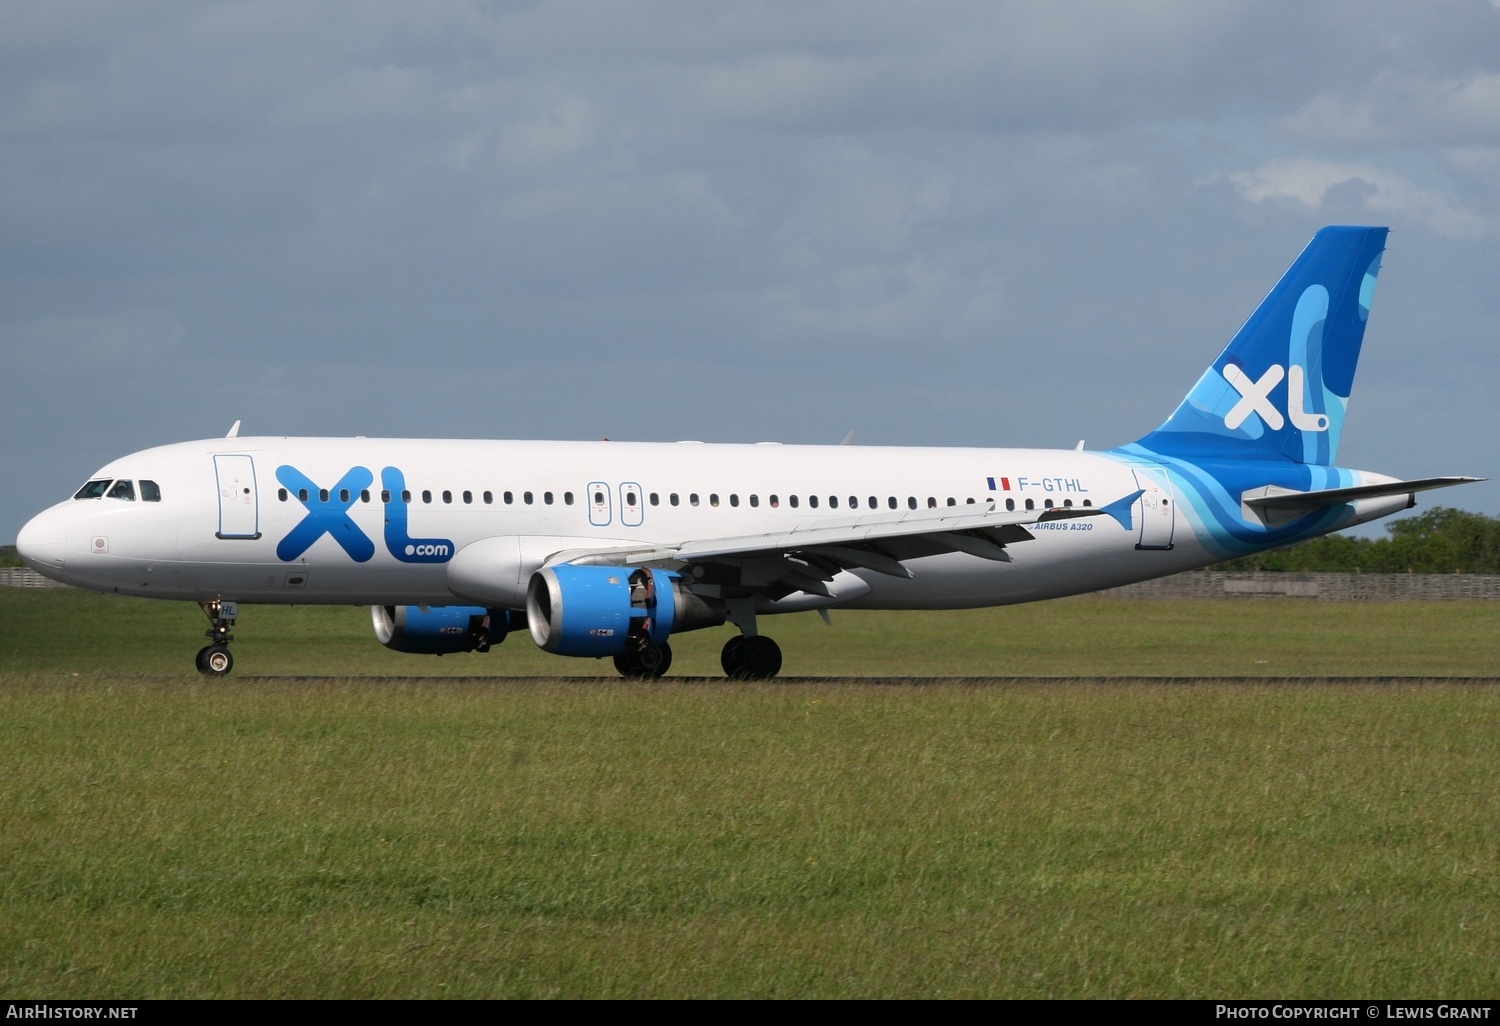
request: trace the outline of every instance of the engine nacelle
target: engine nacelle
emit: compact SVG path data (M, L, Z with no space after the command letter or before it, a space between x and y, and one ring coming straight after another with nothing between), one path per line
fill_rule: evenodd
M672 632L723 624L724 610L687 591L676 572L642 568L562 564L537 570L528 582L527 617L533 641L548 653L574 656L608 656L624 653L631 644L663 645Z
M519 617L508 610L491 610L484 607L460 606L377 606L370 607L375 635L382 645L395 651L418 654L442 654L472 651L486 651L490 646L503 641L512 625L512 617Z

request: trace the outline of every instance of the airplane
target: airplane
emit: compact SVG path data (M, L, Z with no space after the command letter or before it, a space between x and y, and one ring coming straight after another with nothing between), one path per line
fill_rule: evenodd
M165 445L128 455L99 469L73 496L30 519L16 540L23 561L49 578L102 592L197 602L211 622L196 668L212 676L231 671L230 642L240 603L369 605L376 639L394 650L425 655L485 650L523 630L547 653L610 659L625 678L657 678L669 671L672 634L729 624L738 630L722 648L721 667L730 679L766 679L781 671L781 649L758 628L767 615L830 608L907 610L972 608L1050 599L1155 578L1351 527L1414 506L1417 492L1482 479L1439 476L1408 481L1334 465L1388 228L1328 227L1320 230L1166 421L1136 442L1102 451L1064 450L620 442L238 437L238 421L225 438Z

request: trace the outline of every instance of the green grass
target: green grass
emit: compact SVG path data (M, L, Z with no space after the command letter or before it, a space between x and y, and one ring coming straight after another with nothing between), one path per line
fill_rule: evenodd
M537 679L389 680L399 672L510 673L531 665L576 672L517 638L487 656L415 659L380 650L357 610L247 610L236 647L247 676L208 681L191 672L195 609L36 591L0 600L0 992L15 996L133 997L1328 997L1489 997L1500 990L1500 689L1477 684L1140 683L1130 675L1494 675L1493 606L1342 606L1280 600L1192 604L1081 600L943 618L839 615L831 632L816 619L773 621L797 672L1118 676L1116 682L873 686L850 681L754 684ZM682 659L713 661L722 631L684 637ZM290 673L331 674L314 682L276 679Z
M1214 602L1130 600L1085 597L995 609L936 612L834 612L831 629L814 614L763 618L761 624L784 648L786 675L827 677L1150 676L1495 676L1500 665L1500 609L1493 603L1333 603L1277 598L1251 598ZM196 678L193 660L208 622L193 604L113 597L71 590L0 589L0 672L119 672ZM512 677L617 676L610 660L561 658L543 653L523 631L488 653L412 656L385 650L375 641L366 608L242 606L233 647L238 675L508 676ZM720 676L719 651L731 627L675 635L673 676Z

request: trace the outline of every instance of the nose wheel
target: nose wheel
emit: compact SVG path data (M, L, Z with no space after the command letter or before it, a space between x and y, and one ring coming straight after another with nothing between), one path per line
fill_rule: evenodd
M196 665L199 672L206 675L215 676L223 676L231 670L233 665L233 657L226 645L210 645L200 650L196 658Z
M233 637L230 631L237 616L237 603L216 600L200 604L202 609L213 625L204 633L211 643L196 654L196 667L200 673L210 676L225 676L232 669L234 660L228 646Z

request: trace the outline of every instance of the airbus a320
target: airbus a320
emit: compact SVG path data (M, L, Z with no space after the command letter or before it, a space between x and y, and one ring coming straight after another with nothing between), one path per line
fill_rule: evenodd
M23 561L49 578L102 592L196 602L211 621L197 669L219 676L233 667L230 645L239 603L368 604L376 637L392 650L428 654L486 650L519 631L557 656L608 657L626 677L659 677L669 670L675 633L731 624L721 666L731 678L770 678L783 666L780 648L759 627L770 614L835 608L908 610L982 607L1046 599L1142 581L1350 527L1408 508L1420 491L1479 479L1442 476L1409 481L1334 465L1387 232L1374 226L1321 229L1167 420L1136 442L1103 451L1019 449L337 438L230 437L168 445L127 455L96 471L73 497L35 516L17 537Z

